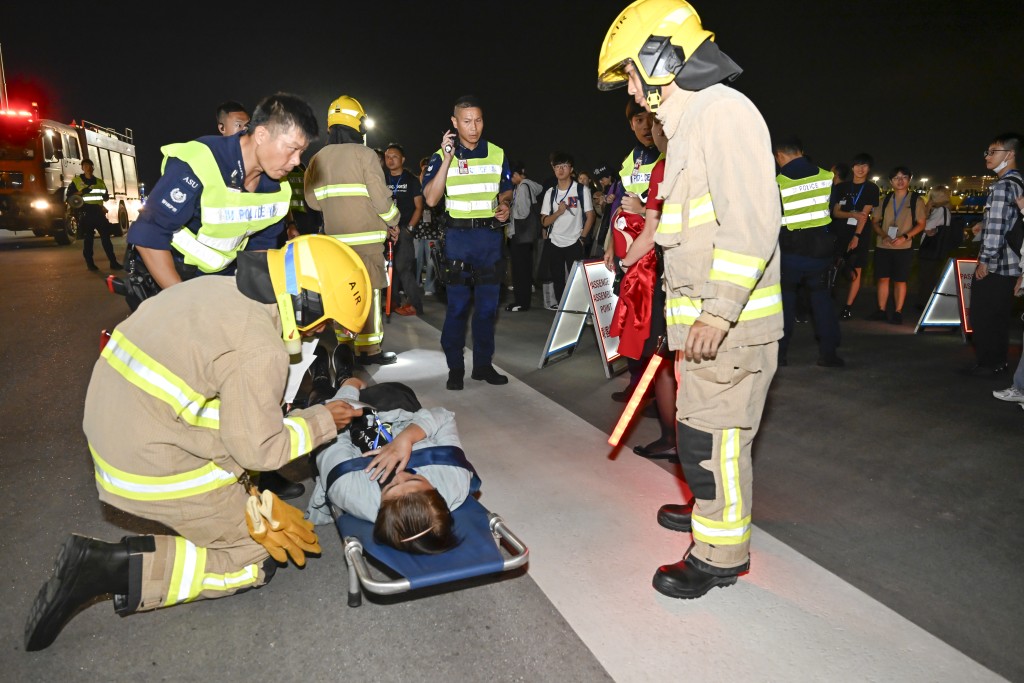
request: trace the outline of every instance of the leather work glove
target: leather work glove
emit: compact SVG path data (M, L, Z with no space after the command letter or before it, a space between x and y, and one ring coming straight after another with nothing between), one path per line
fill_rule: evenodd
M266 548L272 557L281 564L286 563L289 556L298 567L305 567L305 552L320 554L322 551L312 523L305 519L299 510L283 502L272 491L264 491L258 495L251 494L246 504L246 521L251 537Z

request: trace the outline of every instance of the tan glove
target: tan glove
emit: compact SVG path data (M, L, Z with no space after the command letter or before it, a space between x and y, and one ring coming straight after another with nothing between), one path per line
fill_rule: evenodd
M305 519L299 510L281 501L276 495L269 491L264 491L258 495L250 495L246 505L246 521L251 537L266 548L272 557L280 563L286 563L289 555L296 565L302 568L305 564L305 552L320 554L322 552L312 523Z

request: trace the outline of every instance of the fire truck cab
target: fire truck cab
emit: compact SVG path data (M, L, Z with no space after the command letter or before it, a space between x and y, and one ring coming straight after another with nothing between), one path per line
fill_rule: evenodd
M65 191L76 175L81 173L82 159L93 160L95 174L104 180L110 197L105 206L114 237L123 234L137 217L142 201L131 128L122 133L87 122L67 124L37 117L29 111L0 110L0 228L13 231L30 230L37 236L53 236L59 244L70 244L78 238L77 212L65 205Z

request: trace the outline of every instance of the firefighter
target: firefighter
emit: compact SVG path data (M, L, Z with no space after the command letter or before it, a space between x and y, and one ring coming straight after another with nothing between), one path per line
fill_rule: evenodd
M238 253L276 248L292 194L285 177L300 161L302 153L318 135L318 123L305 100L280 92L259 102L246 131L232 136L206 136L190 142L163 146L163 171L137 221L131 227L126 240L132 245L128 271L150 273L159 291L201 274L232 274ZM128 301L134 309L140 301Z
M288 173L286 178L291 189L289 212L285 220L286 230L279 240L281 244L301 234L316 234L320 232L320 225L315 213L309 210L304 197L304 177L306 169L305 164L300 163Z
M323 213L324 232L352 248L361 258L369 274L373 289L371 314L354 342L357 362L363 365L376 364L385 365L397 362L397 353L382 351L383 331L381 309L381 290L388 286L384 247L389 228L397 226L400 214L386 185L379 158L374 150L365 146L365 110L356 99L343 95L331 103L328 112L329 142L311 159L305 175L305 200L311 208ZM336 368L349 364L352 340L340 335L334 357Z
M440 149L431 156L423 178L423 195L428 206L437 206L443 195L447 214L444 249L447 289L447 306L441 341L449 370L447 390L462 390L464 379L464 352L467 320L473 306L473 363L472 378L496 385L507 384L508 378L495 370L492 364L494 349L494 332L501 282L504 271L502 252L504 225L510 218L513 187L508 163L501 148L483 139L483 116L480 102L474 96L466 95L456 100L451 121L456 132L448 131L442 137Z
M638 0L627 7L609 29L599 55L598 88L608 90L628 84L628 92L663 122L668 139L665 177L659 193L665 201L655 240L663 248L669 347L676 351L678 452L688 484L694 495L693 507L669 505L659 510L658 523L677 530L692 530L693 544L682 560L659 568L653 580L655 590L675 598L698 598L714 587L732 585L749 567L752 477L750 453L776 363L782 330L782 305L777 247L781 213L769 132L759 112L747 98L724 84L740 75L741 69L719 49L692 6L682 0Z
M247 533L246 469L272 471L329 441L360 412L341 400L281 414L281 399L285 389L290 353L295 353L303 337L321 331L329 319L344 329L360 330L369 309L369 278L358 257L344 245L323 236L301 236L280 250L239 254L237 278L197 278L160 294L117 327L95 366L87 392L83 423L94 465L100 500L128 513L164 524L179 535L129 536L114 544L73 534L62 546L51 580L39 591L25 627L26 651L47 648L76 610L99 595L113 593L115 610L122 615L200 599L223 597L265 584L273 576L282 546ZM275 500L275 516L288 528L298 510ZM297 565L305 564L304 553L288 551ZM315 535L304 547L316 553Z
M124 266L117 261L110 237L110 224L106 217L106 210L104 203L109 197L104 181L100 178L94 175L94 164L90 159L84 159L81 163L82 173L74 177L66 192L66 200L70 200L73 196L81 196L83 204L77 212L78 230L83 240L83 255L88 269L94 271L98 269L93 259L94 233L99 233L103 249L109 261L110 269L119 270Z

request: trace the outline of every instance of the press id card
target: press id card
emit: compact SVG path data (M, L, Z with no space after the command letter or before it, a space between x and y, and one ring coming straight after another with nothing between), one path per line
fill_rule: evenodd
M894 240L897 236L899 232L899 228L894 225L888 227L887 232L889 239Z

